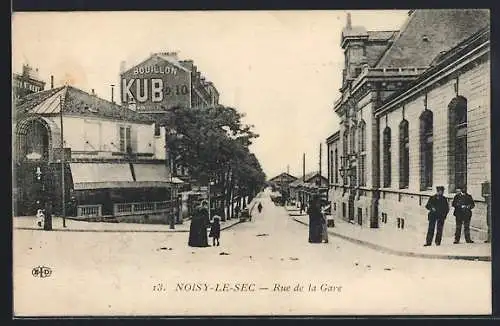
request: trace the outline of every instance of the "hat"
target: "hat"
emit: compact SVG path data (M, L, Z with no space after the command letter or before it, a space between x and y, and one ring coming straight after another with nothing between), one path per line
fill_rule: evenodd
M443 191L444 193L444 188L445 190L444 186L437 186L436 189L438 191Z

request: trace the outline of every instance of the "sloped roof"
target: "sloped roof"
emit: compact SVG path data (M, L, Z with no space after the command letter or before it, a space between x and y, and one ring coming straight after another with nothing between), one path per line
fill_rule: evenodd
M320 174L318 173L320 172L316 171L314 172L310 172L306 174L305 174L304 178L301 177L289 184L290 187L302 185L309 183L310 180ZM327 179L327 177L323 176L322 177L322 178ZM305 182L303 181L305 178Z
M51 115L61 113L61 104L63 113L74 114L85 116L144 123L151 123L155 121L151 116L139 113L127 108L90 94L72 86L63 86L57 88L30 94L16 102L15 113L17 117L27 114Z
M397 35L398 31L368 31L368 40L371 41L379 41L377 40L384 41L389 40Z
M482 28L489 25L490 17L489 10L485 9L424 9L420 10L416 10L412 13L403 27L394 40L392 44L379 61L376 67L422 67L429 66L435 57L440 53L450 49Z
M282 173L281 173L278 175L270 179L269 181L272 181L282 176L284 176L292 178L295 180L298 178L288 173L284 172Z

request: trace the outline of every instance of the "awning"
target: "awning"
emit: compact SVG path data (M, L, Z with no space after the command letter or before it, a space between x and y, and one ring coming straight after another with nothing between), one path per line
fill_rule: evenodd
M133 180L131 169L129 163L70 163L73 178L74 188L76 190L115 188L162 188L169 187L173 183L184 183L179 179L174 177L171 181L168 175L168 171L164 165L160 164L133 164L136 181Z
M170 177L169 172L167 168L164 164L133 164L135 175L136 181L140 182L145 181L161 181L166 182L170 181Z

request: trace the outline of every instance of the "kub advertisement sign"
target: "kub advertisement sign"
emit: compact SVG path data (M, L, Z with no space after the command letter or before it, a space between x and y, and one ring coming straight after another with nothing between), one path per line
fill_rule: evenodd
M191 90L191 72L176 62L173 62L159 56L154 56L144 62L122 73L121 78L121 100L123 104L135 103L135 109L139 112L163 112L175 106L179 105L190 106Z

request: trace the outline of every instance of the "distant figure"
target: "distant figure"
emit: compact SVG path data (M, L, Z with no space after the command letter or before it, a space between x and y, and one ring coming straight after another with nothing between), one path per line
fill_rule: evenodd
M449 206L447 200L443 195L444 191L444 187L440 186L436 187L437 193L430 197L425 207L429 210L428 217L429 224L426 238L426 242L424 246L431 246L434 235L434 231L437 225L436 235L435 239L435 243L438 247L441 242L444 223L447 215L449 211Z
M208 213L208 204L206 201L202 201L201 205L196 209L192 218L190 226L189 237L188 245L192 247L208 247L207 227L208 227L210 223Z
M260 201L257 207L260 214L263 208L262 203L261 205Z
M472 210L475 206L473 198L466 191L466 187L462 186L457 188L457 193L452 202L452 206L454 207L454 215L456 218L456 226L455 239L454 244L458 244L460 242L462 223L464 227L464 236L467 243L475 243L471 240L470 233L470 223L472 214Z
M45 213L44 215L43 209L38 209L36 215L36 223L38 227L42 228L44 225Z
M309 216L309 243L322 243L322 221L321 202L319 196L315 195L312 199L309 205L307 212Z
M238 204L235 208L235 217L238 218L240 213L240 208Z
M220 237L220 217L216 215L215 215L212 222L209 237L213 237L213 246L218 246L220 245L219 241Z
M302 212L305 211L305 205L302 200L300 203L300 214L304 213Z

